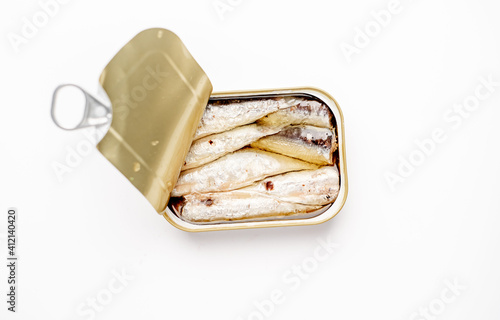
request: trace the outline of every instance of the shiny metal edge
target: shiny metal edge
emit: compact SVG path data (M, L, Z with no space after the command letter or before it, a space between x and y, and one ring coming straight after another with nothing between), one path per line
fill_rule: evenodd
M348 183L346 155L344 117L339 105L335 99L328 93L320 89L312 87L299 87L295 88L257 90L233 91L212 93L211 98L215 98L245 96L278 94L309 94L323 101L331 110L334 114L337 126L340 182L340 188L338 196L335 202L326 210L315 217L300 219L292 219L246 222L240 222L217 224L196 224L190 223L181 219L167 207L162 213L165 219L178 229L189 232L201 232L261 228L314 225L323 223L335 217L341 210L346 202L348 191Z

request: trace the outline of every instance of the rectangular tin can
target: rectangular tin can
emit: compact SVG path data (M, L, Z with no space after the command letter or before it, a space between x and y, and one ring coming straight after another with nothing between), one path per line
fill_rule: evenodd
M341 110L334 98L322 90L310 87L212 93L212 83L178 37L169 30L158 28L143 30L126 44L111 60L101 74L100 83L112 106L105 106L86 93L85 119L75 128L61 128L71 130L89 126L105 125L111 119L109 130L96 147L149 202L155 210L174 226L182 230L191 232L319 224L332 218L343 208L347 195L347 174L345 148L344 121ZM294 216L278 216L256 221L249 220L216 222L199 224L186 221L175 214L169 205L170 195L176 183L208 101L241 98L283 97L308 96L324 103L332 112L338 148L334 153L339 175L339 192L334 202L314 212L300 217ZM107 112L105 117L98 117L97 107L103 107ZM53 96L52 115L54 120L55 103L59 87Z

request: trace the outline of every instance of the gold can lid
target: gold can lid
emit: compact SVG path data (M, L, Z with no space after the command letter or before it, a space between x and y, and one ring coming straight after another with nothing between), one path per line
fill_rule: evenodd
M143 31L130 40L115 56L104 69L100 77L100 82L111 102L113 110L113 116L110 129L97 146L98 150L141 192L160 214L165 209L168 203L171 191L175 184L212 90L212 85L207 76L188 51L180 39L173 32L159 28L155 28Z

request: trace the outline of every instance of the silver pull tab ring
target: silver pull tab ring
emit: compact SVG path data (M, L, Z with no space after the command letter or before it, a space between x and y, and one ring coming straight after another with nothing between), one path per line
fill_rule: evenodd
M59 127L65 130L74 130L86 127L104 125L110 122L112 115L111 107L102 103L79 86L72 84L63 84L56 88L53 94L51 109L51 116L54 123ZM58 107L58 97L64 89L69 89L67 88L77 89L84 96L84 107L83 116L80 122L74 126L66 126L60 121L56 115L56 110ZM62 106L59 102L59 108L63 107L68 108L68 106Z

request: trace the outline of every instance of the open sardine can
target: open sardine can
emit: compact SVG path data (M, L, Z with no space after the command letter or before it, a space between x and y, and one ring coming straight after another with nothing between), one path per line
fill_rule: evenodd
M210 80L174 33L158 27L140 32L120 50L104 69L99 80L112 106L103 103L75 85L61 85L54 93L51 112L54 122L62 128L68 130L91 126L110 126L96 148L139 190L157 212L179 229L192 232L267 227L310 225L322 223L334 217L344 205L347 195L347 175L343 115L337 103L327 92L310 87L297 88L213 93ZM242 125L262 131L258 124L261 118L278 111L272 108L295 110L303 115L311 111L311 103L327 107L331 126L327 146L324 139L319 143L307 132L301 135L307 126L295 127L287 130L294 133L283 136L287 153L253 149L254 143L243 136L243 145L234 146L235 133L230 132L223 140L232 139L233 146L218 156L208 149L209 164L204 164L203 170L195 168L183 171L195 137L199 137L200 127L211 119L204 119L210 105L229 118L216 125L229 126L225 131L236 130L233 120L243 113ZM293 172L302 166L322 167L317 164L304 164L299 155L297 160L294 153L301 154L300 143L313 150L330 147L330 165L335 168L337 177L331 181L332 185L308 186L304 183L295 187L293 180L286 180L300 175ZM69 86L82 91L85 101L84 117L79 124L71 128L64 127L57 119L59 93ZM237 160L250 154L256 157L263 155L266 161L246 163ZM193 180L182 185L183 190L193 190L189 195L182 194L176 185L180 179L188 180L187 175ZM298 138L299 149L286 147L287 139ZM287 190L271 190L275 180ZM285 162L292 163L288 173L280 169ZM179 208L189 211L195 218L186 218ZM316 198L329 202L318 204L306 202ZM221 181L229 175L236 179L231 183ZM235 166L227 165L232 158L238 156ZM193 209L186 204L186 199L194 199ZM236 109L247 105L255 109L248 111ZM308 194L323 189L329 194ZM283 142L279 140L274 145L281 149ZM259 186L264 180L265 188L260 192ZM268 206L272 211L266 214L264 206ZM208 134L203 138L213 144ZM228 207L213 207L225 203ZM281 132L282 126L271 133ZM264 104L271 109L264 111ZM237 169L241 172L225 172ZM227 200L216 203L219 198ZM280 199L282 191L286 194Z

